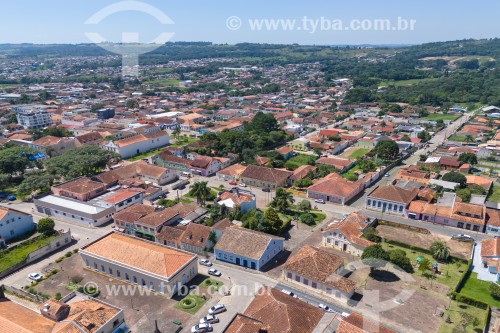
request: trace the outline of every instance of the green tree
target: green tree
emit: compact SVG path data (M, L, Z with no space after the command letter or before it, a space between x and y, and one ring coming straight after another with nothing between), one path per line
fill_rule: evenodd
M400 140L400 141L411 142L411 138L406 134L404 134Z
M467 188L460 188L456 187L458 188L455 191L456 195L460 198L462 202L470 202L472 194L470 189L466 187Z
M364 249L361 257L363 263L369 266L372 273L374 269L384 267L389 260L389 254L384 250L380 244L376 244L367 247Z
M366 229L363 234L366 239L372 242L378 243L381 242L381 238L379 235L378 231L373 227L370 227Z
M430 133L424 130L424 131L419 132L418 134L418 138L422 140L422 142L428 142L431 138L431 137Z
M181 131L180 126L176 126L173 130L172 135L173 133L173 136L177 139L175 140L179 140L180 135Z
M427 258L423 258L420 262L418 268L418 269L421 273L423 275L428 271L431 269L431 263L429 259Z
M474 165L478 163L477 158L477 156L473 153L466 152L461 154L458 160L460 162L469 164Z
M460 184L460 187L464 187L465 186L467 181L466 177L462 174L457 172L452 171L447 173L442 177L442 180L456 183Z
M312 214L308 213L304 213L299 216L299 220L303 223L310 226L315 225L315 222L314 217Z
M297 204L297 209L305 213L311 210L311 204L309 200L304 200L306 199L302 200Z
M476 141L474 137L472 135L468 134L465 137L464 141L468 143L472 143Z
M445 242L441 241L437 241L433 243L432 243L430 247L430 252L431 250L432 254L435 259L440 260L447 261L450 256L450 249L448 245Z
M18 190L20 194L27 195L34 193L32 192L38 191L42 193L50 192L50 188L53 184L54 180L54 177L45 171L34 171L32 172L26 173L22 182L19 186Z
M389 161L397 159L399 155L399 148L396 142L395 142L391 140L383 140L378 142L374 149L375 154L380 158L386 161Z
M54 234L55 232L55 223L53 219L49 218L43 218L38 221L37 227L37 231L42 234L46 236L50 236Z
M204 206L208 196L212 193L211 192L208 186L208 182L206 181L198 181L191 185L190 188L191 189L188 195L195 196L197 199L198 204Z
M400 249L389 250L389 259L391 263L402 269L406 272L411 273L413 272L413 267L411 263L411 260L406 256L406 252Z
M9 186L10 186L11 175L2 173L0 173L0 190L2 190Z
M371 160L363 158L362 158L358 160L356 164L360 168L363 173L366 173L371 172L376 170L376 164Z
M264 212L264 216L266 220L269 225L270 229L269 231L273 234L279 234L282 228L283 224L283 222L279 216L278 212L273 208L271 207Z
M500 299L500 287L497 283L493 282L489 284L489 291L492 296L497 300Z
M282 188L278 188L272 202L271 203L271 207L276 208L279 212L283 213L287 211L289 208L294 202L295 201L293 197L292 193L289 192Z
M130 99L126 101L126 107L129 109L134 109L139 108L139 102L137 100L133 99Z
M301 188L303 188L311 186L313 183L311 179L307 177L304 178L296 180L293 185L296 187Z

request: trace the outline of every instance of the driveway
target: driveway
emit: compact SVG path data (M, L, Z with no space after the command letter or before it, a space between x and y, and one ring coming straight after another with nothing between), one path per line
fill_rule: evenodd
M481 242L478 242L473 250L474 251L473 260L473 272L477 272L477 278L480 280L488 281L492 282L496 282L496 274L493 274L488 271L488 269L483 267L481 256L481 249L482 245Z

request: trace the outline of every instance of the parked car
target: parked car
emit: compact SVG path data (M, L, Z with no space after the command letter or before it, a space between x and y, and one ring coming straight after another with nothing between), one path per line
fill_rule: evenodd
M283 289L280 291L286 294L295 298L297 298L299 297L292 292L286 289Z
M221 276L222 274L221 272L216 269L212 268L208 270L208 274L210 275L217 276Z
M191 328L191 333L202 333L209 332L213 331L213 328L210 324L206 323L204 324L200 324L196 325Z
M230 181L229 184L232 185L237 185L237 182L235 181Z
M199 263L202 265L207 266L209 267L213 265L211 261L207 259L200 259Z
M10 201L15 201L17 199L16 196L12 195L10 195L6 198Z
M34 281L39 281L44 277L39 273L30 273L28 276L28 278Z
M218 304L212 307L208 310L208 314L212 315L224 312L226 311L225 305L223 304Z
M473 238L471 236L464 234L456 234L452 236L452 239L456 240L465 241L473 241Z
M238 184L239 187L246 187L246 184L242 183Z
M315 199L314 201L317 203L324 204L325 202L325 200L321 199Z
M200 324L206 324L206 323L210 324L217 323L219 322L219 318L214 315L208 315L200 319Z
M265 192L270 192L270 189L268 188L262 188L262 191Z
M326 312L330 312L331 313L335 312L334 310L330 308L326 305L322 303L321 302L318 306L318 307Z
M390 175L391 174L387 173L383 176L386 177L390 177Z
M345 318L349 316L350 314L346 312L342 312L341 316Z

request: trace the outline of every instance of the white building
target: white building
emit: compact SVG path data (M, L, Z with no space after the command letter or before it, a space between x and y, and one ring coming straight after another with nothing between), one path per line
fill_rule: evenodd
M14 238L19 237L30 231L34 230L36 226L31 215L15 210L8 208L0 207L0 247L2 246L2 242L8 241Z
M104 142L101 146L102 149L118 153L123 158L129 158L158 148L167 146L169 143L169 135L163 131L156 131L158 132L146 133L137 135L119 140Z
M16 111L16 117L19 125L21 125L26 129L36 129L45 127L51 125L51 114L46 111L47 106L41 105L25 105L23 106L16 106L12 108Z

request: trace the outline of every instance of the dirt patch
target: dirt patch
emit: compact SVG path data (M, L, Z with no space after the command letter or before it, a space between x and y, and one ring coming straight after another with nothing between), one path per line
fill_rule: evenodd
M355 308L356 311L360 311L364 313L373 313L377 306L367 295L371 292L378 292L380 300L384 302L384 311L380 313L381 321L391 326L405 332L436 332L444 319L434 315L437 308L444 308L447 304L446 298L436 294L423 290L414 288L415 286L400 281L396 282L385 282L383 278L379 279L369 278L366 284L366 288L362 291L364 295L361 301ZM403 299L403 305L393 301L399 298ZM403 295L409 295L409 297L401 296Z
M380 236L385 238L422 248L427 249L436 241L445 241L450 248L451 255L455 257L467 260L471 257L472 249L472 244L469 242L461 242L456 240L452 240L450 237L434 234L425 234L395 227L384 225L379 225L377 228Z

